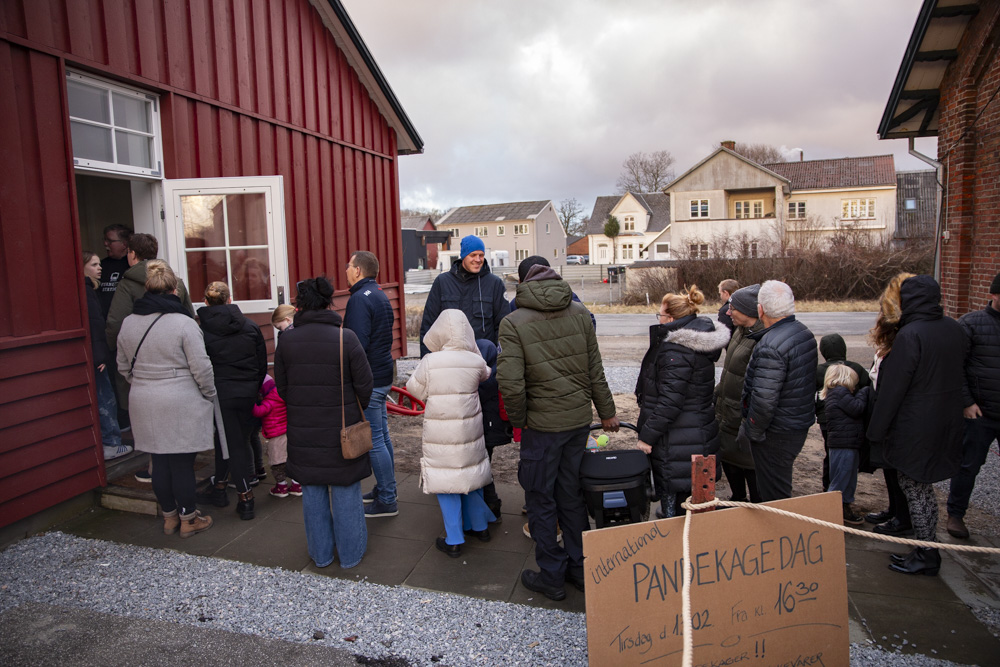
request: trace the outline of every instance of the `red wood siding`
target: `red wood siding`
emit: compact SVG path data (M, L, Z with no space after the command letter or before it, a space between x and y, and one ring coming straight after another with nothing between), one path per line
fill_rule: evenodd
M290 282L324 273L333 280L343 301L347 287L343 271L352 250L371 249L383 263L379 281L391 295L397 318L394 354L405 354L405 324L395 136L309 0L10 0L0 3L0 87L9 94L0 96L0 263L4 283L0 292L0 474L32 480L33 492L10 483L0 495L0 526L104 483L80 262L80 247L65 95L65 69L76 68L160 94L165 177L170 178L283 175Z

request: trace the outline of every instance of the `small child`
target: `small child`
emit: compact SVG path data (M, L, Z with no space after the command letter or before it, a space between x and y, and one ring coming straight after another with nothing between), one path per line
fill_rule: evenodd
M863 515L855 513L851 505L854 501L860 458L860 451L865 441L864 413L871 389L866 386L854 392L859 380L858 374L851 368L841 363L834 363L827 368L824 378L824 385L819 397L824 403L827 425L830 466L830 478L829 491L840 491L842 495L844 524L859 525L864 523Z
M491 540L487 524L497 519L484 501L482 488L493 480L484 440L482 413L478 392L480 383L490 377L491 373L476 344L475 335L464 313L454 308L442 312L424 336L424 343L431 352L423 357L407 383L407 390L425 404L420 480L420 487L425 494L437 494L447 537L436 539L436 548L453 558L460 557L466 533L484 542Z
M294 307L286 304L282 304L275 308L272 314L271 322L273 327L278 330L278 340L285 330L293 329L293 319L296 311Z
M270 490L270 495L281 498L292 496L302 496L302 488L296 481L286 477L287 445L287 429L286 404L277 392L274 380L270 375L266 375L260 393L261 399L253 408L253 416L262 420L262 431L266 442L268 457L276 484Z

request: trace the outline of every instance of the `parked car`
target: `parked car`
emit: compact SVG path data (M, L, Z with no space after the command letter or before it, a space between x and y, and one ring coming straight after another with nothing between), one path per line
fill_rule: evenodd
M587 260L586 256L578 255L568 255L566 259L566 265L578 265L587 264Z

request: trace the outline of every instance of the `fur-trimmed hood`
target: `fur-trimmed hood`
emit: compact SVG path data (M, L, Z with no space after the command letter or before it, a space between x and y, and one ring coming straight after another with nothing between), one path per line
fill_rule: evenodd
M727 346L731 337L731 333L727 327L720 322L703 317L693 316L690 321L677 328L670 331L663 337L663 341L686 347L700 353L712 353L719 352Z

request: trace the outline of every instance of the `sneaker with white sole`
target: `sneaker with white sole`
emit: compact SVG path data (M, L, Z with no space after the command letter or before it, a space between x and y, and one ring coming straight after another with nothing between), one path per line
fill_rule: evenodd
M373 487L372 490L362 495L363 504L367 505L372 504L377 498L377 487Z
M294 481L290 481L288 490L289 494L293 496L300 497L303 495L302 488L300 484Z
M289 496L289 489L287 484L282 482L283 483L278 483L270 489L269 494L272 496L280 498L285 498Z
M388 504L384 504L376 500L372 503L364 507L365 518L392 517L398 515L398 507L397 503Z
M121 444L116 447L107 446L103 446L104 457L106 461L108 461L128 455L133 451L133 446L125 444Z
M146 469L142 469L134 473L135 480L140 482L147 483L151 483L152 479L151 473Z

